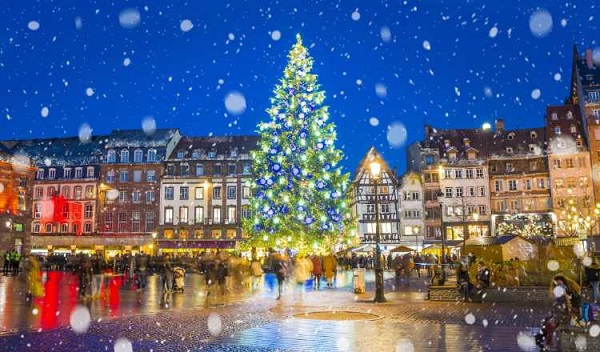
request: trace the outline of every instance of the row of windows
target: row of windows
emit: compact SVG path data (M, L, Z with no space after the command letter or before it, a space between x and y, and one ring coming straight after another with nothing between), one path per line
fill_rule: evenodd
M94 203L84 203L83 211L80 204L62 204L59 214L64 219L71 219L76 220L81 219L82 215L84 219L89 219L93 218L94 208ZM46 206L43 204L35 203L33 209L33 215L35 219L41 219L43 214L54 214L55 212L54 205L50 205Z
M190 168L190 165L186 163L179 164L179 173L177 176L191 176L192 172ZM205 176L205 166L202 164L196 164L193 175L198 176ZM176 166L177 165L169 164L166 167L166 176L176 176ZM249 175L251 172L251 162L244 162L242 165L242 175ZM219 163L213 165L213 175L223 175L223 165ZM233 175L237 174L237 164L233 163L227 165L227 175Z
M530 190L534 190L534 181L536 184L536 189L546 189L546 185L547 183L545 178L537 178L537 183L535 179L515 180L517 179L509 180L494 180L494 188L495 192L502 192L506 190L509 191ZM523 184L519 187L519 183Z
M487 207L484 205L468 205L464 206L446 206L446 216L472 216L476 214L483 216L487 215Z
M539 162L537 161L530 161L528 164L528 170L520 170L519 168L515 168L513 163L508 162L503 165L505 169L504 171L508 173L525 171L534 172L538 171L539 169ZM499 171L499 166L497 165L492 165L489 170L493 173L495 173Z
M577 187L588 187L588 177L583 176L578 178L574 177L570 177L562 179L556 179L555 183L555 187L558 188L569 188L573 189Z
M74 199L79 200L84 199L91 199L95 198L95 187L91 185L85 186L85 193L83 193L84 188L81 186L76 186L72 188L69 186L60 186L60 195L67 199ZM34 187L34 200L39 200L44 198L44 187ZM46 187L46 199L50 199L55 196L58 195L56 187L52 186ZM71 188L74 191L71 195Z
M585 168L587 164L585 158L580 157L575 159L570 158L560 159L554 159L553 161L553 165L555 169L562 168L573 168L576 166L575 162L577 162L577 167L580 168Z
M33 232L38 233L42 232L42 228L44 229L44 233L79 233L81 230L80 223L71 223L73 224L66 223L62 223L56 226L52 223L48 223L42 224L37 222L33 224ZM93 224L91 222L87 222L83 224L83 233L92 233L93 228Z
M122 149L119 154L119 159L120 163L130 163L130 154L128 149ZM133 163L141 163L144 161L143 158L144 152L140 149L136 149L133 153ZM153 149L149 149L146 154L146 162L155 162L157 159L157 152ZM114 150L109 150L107 153L106 163L116 163L117 156L117 152Z
M528 211L531 210L545 210L551 208L551 198L545 198L543 199L522 199L500 200L494 202L494 207L495 211L504 212L518 212L522 210Z
M129 170L118 170L118 182L130 182L130 175ZM109 170L106 175L106 183L115 183L117 179L116 177L117 173L113 170ZM146 170L146 174L145 181L148 182L152 182L156 181L156 170ZM142 182L143 174L142 170L133 170L132 181L135 182Z
M83 178L83 167L76 167L73 174L72 170L74 169L67 167L63 168L63 173L62 178L65 179L73 179L71 178L79 179ZM53 168L49 168L46 176L45 169L38 169L36 173L36 180L42 180L46 177L48 179L57 179L57 169ZM95 168L91 166L86 168L85 178L95 178Z
M216 224L225 223L237 223L237 207L233 206L229 206L226 208L227 214L227 218L222 218L222 209L219 205L212 208L212 218L205 218L204 206L197 206L192 208L185 206L180 206L178 209L177 217L175 217L175 209L171 207L164 207L164 224L190 224L197 223L195 224L212 223ZM244 206L242 209L242 217L246 218L250 218L250 207ZM193 214L190 214L190 210L192 210Z
M483 168L475 168L477 169L469 168L465 169L455 168L449 169L444 169L444 178L449 179L453 178L458 179L466 178L467 179L480 178L484 178L484 173Z
M190 186L178 186L178 200L190 200ZM175 186L169 186L165 187L164 196L165 200L175 200ZM226 189L227 189L227 199L237 199L237 186L233 185L229 185ZM194 197L195 200L200 200L204 199L204 187L200 186L198 187L193 187ZM212 199L221 199L222 195L222 186L214 186L212 192ZM242 186L242 198L246 199L250 198L251 191L249 186Z
M165 229L163 232L163 238L168 239L172 239L176 238L181 239L190 239L190 230L186 229ZM211 239L223 239L223 231L220 229L211 229L210 233L205 233L204 229L199 228L193 230L194 238L206 238L207 235L209 235ZM233 228L227 228L225 234L225 238L230 239L236 239L237 235L237 229ZM248 238L248 235L243 233L242 236L244 238Z
M132 232L136 233L141 232L151 232L155 230L155 212L146 212L143 220L141 211L132 211L131 213L123 212L114 213L108 210L104 215L104 228L100 231L111 232L117 232L121 233L128 232Z
M142 191L137 190L130 193L125 191L119 191L116 199L112 199L105 196L106 202L109 203L116 201L119 203L125 203L130 201L137 204L142 203L142 197L144 194L144 200L146 204L150 204L154 203L156 199L154 191L146 191L142 192Z
M444 197L448 198L477 197L484 197L487 195L486 186L478 186L476 187L472 186L469 187L445 187L444 192ZM465 192L466 189L466 194Z

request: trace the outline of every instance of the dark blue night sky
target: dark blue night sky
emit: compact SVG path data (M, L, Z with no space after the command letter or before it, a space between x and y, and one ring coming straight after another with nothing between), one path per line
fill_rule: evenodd
M374 1L249 0L245 1L84 1L78 0L50 1L4 0L0 12L0 139L9 139L75 136L83 123L88 123L96 134L104 134L115 128L140 128L145 117L154 117L158 128L178 127L184 135L234 135L254 133L258 121L268 119L266 112L273 88L280 78L296 33L300 33L313 58L332 118L338 127L338 145L346 153L345 168L351 172L372 144L382 151L391 166L405 167L405 145L422 138L425 122L439 128L477 127L496 118L506 118L508 128L542 126L546 104L561 104L568 93L573 43L583 52L585 48L597 48L600 12L594 1ZM226 109L225 97L232 92L243 95L247 108L237 116ZM406 127L408 140L404 143L400 124ZM600 59L600 48L594 57Z

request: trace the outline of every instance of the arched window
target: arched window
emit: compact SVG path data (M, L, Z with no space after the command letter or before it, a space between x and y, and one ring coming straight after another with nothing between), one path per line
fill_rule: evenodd
M78 186L74 187L74 197L77 201L78 200L82 199L82 188L81 186Z
M69 199L71 197L70 193L71 190L69 186L64 186L61 188L61 192L63 196L65 199Z
M33 232L36 233L40 233L41 229L41 224L39 223L34 223L33 226Z
M52 224L50 223L46 223L45 226L45 233L52 233Z
M87 185L85 189L85 196L87 199L91 199L94 198L94 187L90 185Z
M69 224L67 223L62 223L61 226L61 233L68 233L69 231Z

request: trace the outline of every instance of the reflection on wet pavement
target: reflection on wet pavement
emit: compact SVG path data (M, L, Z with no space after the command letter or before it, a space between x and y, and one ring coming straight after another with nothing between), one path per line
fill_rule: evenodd
M141 292L136 292L134 281L127 280L122 276L112 276L107 278L103 297L93 300L82 300L78 293L78 278L70 273L58 271L44 272L43 280L45 296L28 301L26 297L27 284L22 278L0 276L0 333L8 333L26 329L40 330L49 330L69 325L70 313L80 304L87 306L93 320L99 321L104 319L135 315L154 314L165 310L202 309L212 305L220 305L252 299L257 296L275 297L277 289L277 280L273 274L264 274L256 289L246 286L221 296L217 288L211 289L211 295L207 295L207 288L202 275L194 274L185 275L185 292L163 294L159 275L149 275L147 288ZM336 287L348 290L352 287L352 272L339 272L336 279ZM314 283L310 279L302 287L291 283L285 287L287 291L312 291ZM373 280L368 275L367 281ZM325 285L321 283L322 290Z

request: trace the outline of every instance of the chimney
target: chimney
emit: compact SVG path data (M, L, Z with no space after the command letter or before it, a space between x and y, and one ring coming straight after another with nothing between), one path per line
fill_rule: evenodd
M593 62L593 56L592 49L586 49L585 56L585 58L587 66L588 69L592 69L594 65Z
M495 127L496 133L502 133L504 130L505 124L504 119L496 119L495 122Z

